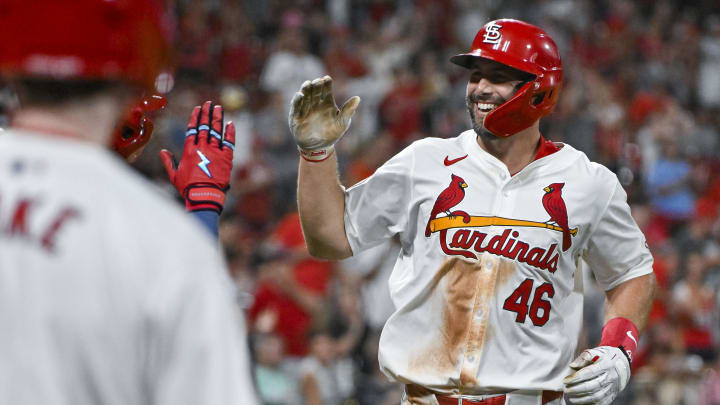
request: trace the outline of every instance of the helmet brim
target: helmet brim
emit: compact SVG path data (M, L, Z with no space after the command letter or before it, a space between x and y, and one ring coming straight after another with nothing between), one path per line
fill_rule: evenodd
M518 78L523 81L530 81L537 78L537 74L531 71L522 70L516 67L499 61L492 57L486 57L480 56L474 53L457 54L449 59L451 62L467 69L476 69L475 65L478 60L482 60L501 65L511 71L513 71Z
M468 54L459 54L451 57L450 60L453 63L459 66L463 67L467 69L472 69L475 60L480 59L486 59L473 54L466 53Z

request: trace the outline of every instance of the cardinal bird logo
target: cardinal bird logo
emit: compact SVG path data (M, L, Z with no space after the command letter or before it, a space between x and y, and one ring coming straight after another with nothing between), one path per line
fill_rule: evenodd
M557 226L561 228L563 233L562 250L565 251L571 246L571 232L569 228L567 210L566 205L562 197L562 188L564 187L564 183L553 183L544 188L545 194L542 199L542 203L545 209L550 216L548 223L554 222Z
M425 236L429 237L431 233L430 222L440 213L445 212L449 217L451 214L450 209L460 203L465 198L465 191L464 189L468 187L467 183L460 177L452 174L450 184L439 195L432 209L425 232Z

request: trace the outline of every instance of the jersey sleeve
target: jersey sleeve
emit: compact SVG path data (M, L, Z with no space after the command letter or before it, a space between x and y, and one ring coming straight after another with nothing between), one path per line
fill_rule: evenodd
M652 273L653 258L649 250L644 236L631 215L630 208L627 202L627 194L615 178L615 187L612 195L589 240L588 247L584 252L583 256L593 272L600 287L605 291L612 289L622 283L633 278Z
M411 176L414 159L412 145L392 158L379 168L373 175L351 187L345 191L345 232L353 253L356 254L379 244L397 234L401 234L407 229L410 204L412 200L413 180Z
M182 255L185 262L176 267L177 276L168 275L156 289L149 313L148 349L150 385L153 391L150 403L158 405L225 404L258 404L252 382L245 324L244 320L236 301L236 289L227 275L219 254L203 249L206 254L194 255L189 253Z

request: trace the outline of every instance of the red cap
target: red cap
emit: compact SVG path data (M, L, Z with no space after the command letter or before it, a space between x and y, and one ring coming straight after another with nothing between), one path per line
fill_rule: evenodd
M54 78L60 80L85 79L114 79L135 82L149 89L153 87L157 74L170 67L172 18L160 0L74 0L70 2L54 0L3 0L0 6L0 72L10 76Z

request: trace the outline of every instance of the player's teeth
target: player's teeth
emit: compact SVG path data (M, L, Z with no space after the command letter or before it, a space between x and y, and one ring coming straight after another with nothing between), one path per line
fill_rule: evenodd
M486 103L478 103L478 109L484 112L487 112L492 110L497 106L496 104Z

